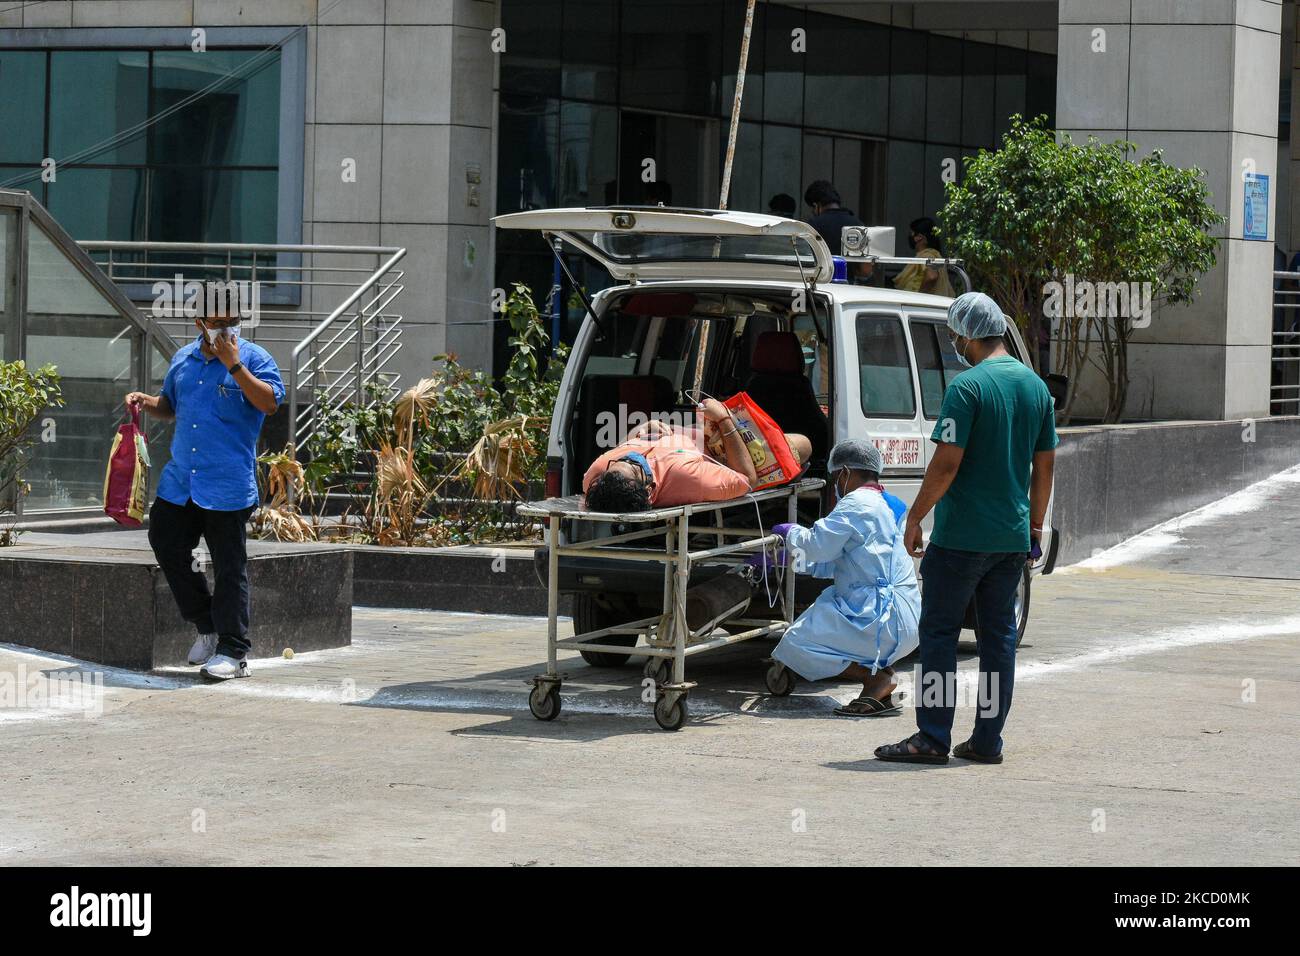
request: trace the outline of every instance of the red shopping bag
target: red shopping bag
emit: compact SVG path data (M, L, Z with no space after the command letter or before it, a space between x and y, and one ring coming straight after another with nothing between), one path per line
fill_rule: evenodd
M754 491L787 483L797 477L801 469L789 446L782 428L743 390L722 402L730 411L753 462L758 479Z
M120 426L115 436L106 471L103 494L105 512L120 524L130 527L140 527L144 516L150 465L145 436L140 428L139 410L137 406L127 406L132 420Z

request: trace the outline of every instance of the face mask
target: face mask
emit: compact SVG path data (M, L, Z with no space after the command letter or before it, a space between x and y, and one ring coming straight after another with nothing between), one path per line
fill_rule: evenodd
M224 329L217 329L205 328L203 329L208 339L210 345L215 343L219 337L225 337L232 340L237 337L240 325L236 324Z
M842 490L842 483L840 479L848 473L841 471L837 476L834 483L834 490L835 498L837 502L842 499L846 492Z
M969 344L968 340L967 346L958 351L956 349L956 357L959 363L965 368L972 368L973 366L965 356L965 351Z

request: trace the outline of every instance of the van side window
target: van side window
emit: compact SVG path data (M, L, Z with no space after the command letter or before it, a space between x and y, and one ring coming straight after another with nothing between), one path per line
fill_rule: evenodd
M929 419L937 419L947 385L963 369L957 359L945 326L935 322L915 320L910 321L910 329L921 388L923 415Z
M860 370L862 408L867 417L912 417L915 413L915 399L908 352L901 320L897 316L859 313L855 320Z

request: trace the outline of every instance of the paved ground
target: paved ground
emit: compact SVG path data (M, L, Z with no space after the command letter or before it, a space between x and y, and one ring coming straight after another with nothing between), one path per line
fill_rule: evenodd
M89 720L63 703L35 700L0 709L0 863L424 863L545 864L594 862L781 863L1159 864L1294 864L1299 848L1300 775L1300 569L1300 476L1286 475L1036 584L1003 765L918 768L878 763L870 751L911 732L912 715L869 721L834 719L830 708L853 693L848 685L802 685L790 699L765 698L756 643L696 659L692 722L677 735L658 731L634 688L640 669L594 670L572 658L562 718L546 725L528 715L523 681L544 659L544 623L536 619L357 609L353 648L257 663L253 679L215 687L196 683L190 673L106 673L101 713ZM0 675L67 671L73 663L0 645Z

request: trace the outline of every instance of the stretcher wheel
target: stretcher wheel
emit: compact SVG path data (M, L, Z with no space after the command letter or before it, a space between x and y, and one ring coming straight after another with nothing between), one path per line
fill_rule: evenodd
M542 721L549 721L558 716L561 710L561 700L558 683L537 683L529 695L528 701L530 711L535 718Z
M686 721L688 715L687 700L685 695L666 695L657 700L654 707L654 717L660 728L669 731L675 731L681 728Z
M772 695L780 697L788 696L793 690L797 683L797 674L779 662L774 661L766 671L764 677L766 688Z
M644 677L651 679L658 685L668 683L672 675L672 660L667 658L649 658L646 663L643 670Z

